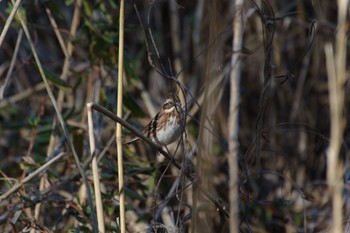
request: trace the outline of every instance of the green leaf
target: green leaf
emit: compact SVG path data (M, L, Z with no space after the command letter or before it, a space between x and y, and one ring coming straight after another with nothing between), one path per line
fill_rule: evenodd
M103 41L109 43L109 44L113 44L115 39L115 35L111 34L107 34L109 35L103 35L102 37Z
M23 171L31 170L35 170L41 166L39 164L35 164L29 163L24 160L20 160L18 163L20 167Z
M67 82L61 79L58 75L46 68L43 68L45 74L48 81L57 87L63 90L67 91L71 91L72 89L67 83Z
M88 1L84 1L82 2L83 4L83 11L88 18L91 18L92 17L92 13L93 11L92 7Z
M156 183L155 174L154 176L150 176L148 180L148 188L149 192L150 192L152 193L155 188Z
M23 7L19 7L17 10L17 11L14 18L17 23L20 24L20 20L18 16L19 13L22 18L22 19L25 23L26 25L27 23L27 17L25 9ZM11 5L4 11L8 14L10 14L12 12L13 8L13 6Z
M72 5L73 4L73 0L65 0L65 4L68 6Z
M85 226L80 226L78 227L73 227L69 228L68 232L73 233L86 233L84 232L89 233L91 232L90 228L89 228Z
M124 69L128 77L130 77L132 79L137 79L137 77L134 71L134 68L130 65L132 64L126 63L124 63Z

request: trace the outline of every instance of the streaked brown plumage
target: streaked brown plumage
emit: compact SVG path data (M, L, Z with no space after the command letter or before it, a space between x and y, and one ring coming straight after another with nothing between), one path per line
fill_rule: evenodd
M182 134L184 128L183 123L184 125L184 113L179 100L177 96L170 94L164 103L161 109L145 128L141 131L145 134L144 135L151 139L153 142L159 146L166 146L176 141ZM139 140L141 138L137 137L126 143L129 144Z

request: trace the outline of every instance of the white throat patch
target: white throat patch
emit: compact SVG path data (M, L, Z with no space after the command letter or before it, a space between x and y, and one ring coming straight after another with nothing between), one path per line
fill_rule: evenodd
M173 111L175 107L174 105L173 107L172 107L169 109L165 109L164 111L165 113L169 113Z

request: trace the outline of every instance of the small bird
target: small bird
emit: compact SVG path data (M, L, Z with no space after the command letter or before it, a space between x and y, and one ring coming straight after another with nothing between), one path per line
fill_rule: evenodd
M182 134L184 127L184 112L182 108L181 103L178 97L173 94L169 94L161 109L145 128L141 131L146 137L150 138L152 142L161 147L166 146L174 142L179 139ZM130 144L141 139L141 138L137 137L124 144Z

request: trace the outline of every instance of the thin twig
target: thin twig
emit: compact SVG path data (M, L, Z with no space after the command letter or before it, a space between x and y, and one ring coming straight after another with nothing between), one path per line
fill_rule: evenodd
M14 66L16 62L19 49L22 40L23 34L23 30L21 29L20 28L17 39L13 56L11 60L10 66L7 73L3 86L0 87L0 99L1 101L4 97L4 94L7 87L9 83L10 79Z
M54 31L58 41L65 56L65 57L69 57L70 56L68 52L62 36L60 32L57 24L55 19L52 15L51 10L46 6L45 5L45 10L49 19L50 22Z
M38 175L54 163L61 158L67 154L64 152L62 152L56 156L37 169L22 180L18 183L13 186L12 188L2 195L0 197L0 202L1 202L9 197L10 195L18 190L25 184Z
M19 93L8 98L6 98L0 101L0 108L4 107L8 105L13 104L26 98L29 96L30 96L35 92L45 89L45 83L43 82L41 82L39 83L33 87L30 87L20 92Z
M184 83L184 76L182 71L181 73L181 70L183 66L181 58L181 54L180 35L180 28L179 21L180 23L179 17L178 6L176 2L177 1L170 1L169 4L171 32L172 43L173 53L175 54L175 58L173 62L175 67L175 71L178 75L179 74L178 78L180 82ZM179 92L179 97L182 103L186 103L185 101L185 97L183 92L181 92L180 94ZM174 76L172 73L170 75Z
M16 2L12 1L13 5L14 5L9 16L8 16L5 24L1 33L0 38L0 47L1 47L8 30L13 19L13 18L17 11L20 5L21 1L22 0L17 0Z

